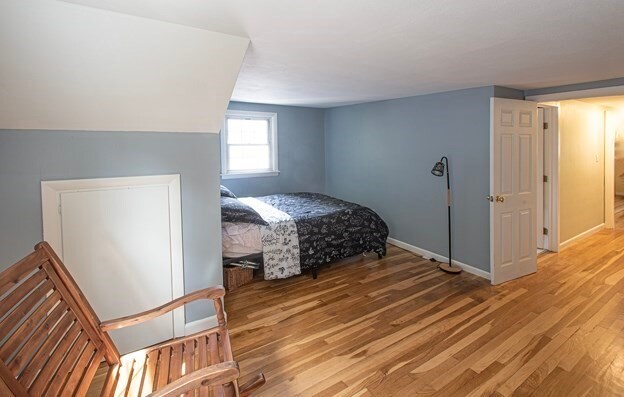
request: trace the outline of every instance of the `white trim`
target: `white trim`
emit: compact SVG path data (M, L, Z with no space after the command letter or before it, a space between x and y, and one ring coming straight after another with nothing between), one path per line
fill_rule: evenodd
M551 143L551 159L552 179L551 203L552 207L551 216L552 233L550 233L549 238L550 251L557 252L577 239L591 235L591 230L601 227L598 226L576 236L564 242L560 242L560 223L559 210L560 206L559 187L559 182L560 168L559 164L560 152L560 136L561 132L559 128L559 103L555 106L538 103L538 107L542 107L546 109L552 109L549 122L557 132L551 136L553 140ZM604 228L615 228L615 223L614 219L615 211L615 205L613 197L614 185L609 185L608 181L613 180L612 176L614 167L614 136L610 136L607 126L608 111L605 111L603 120L605 151L604 163L605 167L604 198ZM569 92L576 95L573 99L589 98L592 94L597 96L606 95L605 91L597 92L602 89ZM608 88L621 88L624 94L624 86L610 87ZM526 97L532 99L539 96ZM617 191L614 195L621 195Z
M439 262L447 262L448 258L444 256L412 245L390 237L387 240L387 242L398 247L414 253L426 259L430 259L432 258ZM454 260L453 261L453 265L457 265L467 272L486 279L489 280L491 279L490 273L467 264Z
M560 233L560 227L559 210L560 206L559 189L559 175L560 171L559 162L560 153L559 143L560 139L559 118L559 107L538 102L537 107L543 109L544 122L549 123L549 129L554 133L550 134L550 174L548 175L550 187L550 215L548 221L544 220L544 224L548 223L549 235L544 237L545 243L544 249L554 252L559 252L560 248L560 243L559 239ZM542 184L540 175L538 174L537 184ZM538 151L538 157L544 154ZM547 165L545 163L542 168L547 169Z
M221 174L221 178L224 179L237 179L244 178L259 177L263 177L278 176L280 172L278 171L263 171L261 172L253 172L239 173Z
M43 232L43 237L52 247L62 260L63 256L62 243L61 215L59 211L61 194L68 192L103 190L127 187L148 186L167 186L169 193L171 254L172 276L172 298L176 299L184 295L184 283L181 208L180 185L180 174L168 175L89 179L74 180L41 181ZM173 311L173 325L175 337L184 336L185 317L184 308L178 308Z
M538 103L538 108L544 108L544 121L549 123L549 130L554 131L550 136L551 140L550 145L550 175L548 175L550 186L550 198L549 235L547 236L548 244L546 249L553 252L558 252L560 248L560 243L559 239L560 233L560 229L559 210L560 206L559 191L559 142L560 138L559 121L559 107L548 105Z
M211 316L207 317L187 323L185 325L185 336L200 332L218 326L218 321L216 315ZM224 312L225 317L227 321L227 313Z
M264 112L240 110L227 110L224 117L220 136L221 146L221 178L226 179L245 178L254 177L275 176L279 175L278 152L278 128L277 113L273 112ZM264 170L237 172L229 172L227 149L227 128L226 124L228 116L249 118L267 120L269 121L269 133L270 165L270 169Z
M575 236L565 241L560 244L560 250L579 240L590 236L600 231L605 228L605 224L603 223L601 224L591 228L590 229Z
M541 102L562 101L560 100L578 99L595 97L610 96L624 95L624 84L619 86L606 87L589 89L546 94L527 96L525 99L529 101Z
M537 145L538 149L537 154L537 171L536 175L537 197L538 197L537 204L537 246L538 250L547 250L549 245L549 241L544 233L544 229L549 223L548 217L544 218L545 211L549 206L545 204L545 196L547 193L550 200L549 190L546 184L543 180L544 176L547 175L548 164L545 163L546 148L545 141L546 134L544 127L545 113L545 109L538 107Z

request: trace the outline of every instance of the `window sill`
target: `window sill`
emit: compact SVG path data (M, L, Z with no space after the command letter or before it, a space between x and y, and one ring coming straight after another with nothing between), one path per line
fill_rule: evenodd
M279 171L264 171L260 172L237 173L225 174L221 174L221 178L224 179L238 179L243 178L264 177L277 176L279 175Z

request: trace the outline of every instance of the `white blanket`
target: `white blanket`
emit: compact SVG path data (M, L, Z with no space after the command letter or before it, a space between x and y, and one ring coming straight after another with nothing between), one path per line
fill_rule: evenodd
M263 251L264 269L264 277L266 280L287 278L292 276L301 274L300 261L300 254L297 227L291 216L261 201L254 198L240 198L239 200L253 208L269 225L260 227Z

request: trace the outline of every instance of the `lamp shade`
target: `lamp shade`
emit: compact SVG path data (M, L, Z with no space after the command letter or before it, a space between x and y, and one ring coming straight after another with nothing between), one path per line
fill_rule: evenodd
M439 161L437 162L436 162L432 170L431 171L432 174L438 177L442 177L444 175L445 167L444 163L440 161Z

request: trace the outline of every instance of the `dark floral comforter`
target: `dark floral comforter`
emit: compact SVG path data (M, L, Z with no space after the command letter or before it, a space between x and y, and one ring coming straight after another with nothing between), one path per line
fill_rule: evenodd
M385 222L372 210L357 204L341 200L318 193L291 193L257 197L255 198L275 208L288 214L294 219L299 237L300 259L301 270L307 270L332 261L345 258L367 252L374 252L382 255L386 255L386 242L389 231Z

